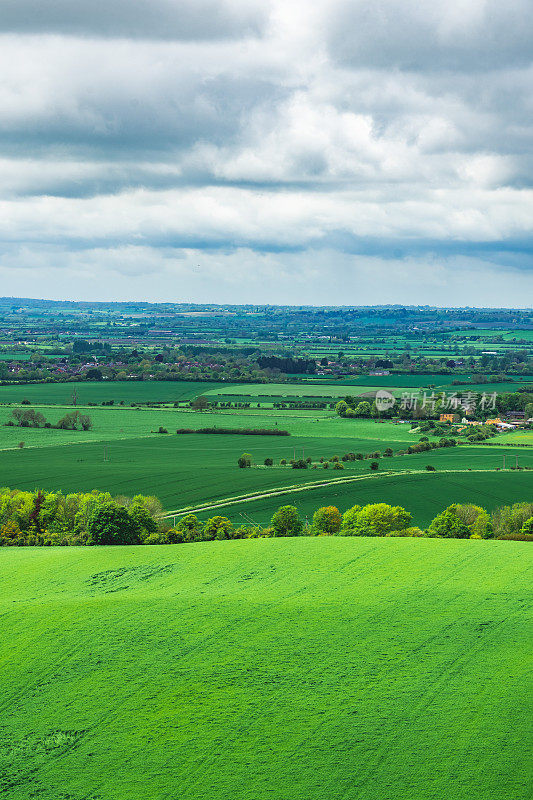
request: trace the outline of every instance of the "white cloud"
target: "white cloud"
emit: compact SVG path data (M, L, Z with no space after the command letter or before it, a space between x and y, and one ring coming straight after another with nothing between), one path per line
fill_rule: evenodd
M357 258L390 274L386 284L400 292L406 260L412 258L435 276L452 274L458 257L480 259L484 270L509 268L508 252L523 275L530 271L533 164L531 154L533 65L527 43L531 22L523 0L510 0L505 8L496 0L438 0L429 4L388 0L328 0L254 3L237 0L163 0L89 4L64 0L43 4L33 0L0 1L0 174L0 237L5 243L0 268L15 270L17 255L55 252L61 265L60 291L79 275L100 274L97 257L114 276L128 275L141 293L152 286L154 274L166 281L184 265L184 251L201 247L212 270L207 288L228 287L227 264L241 278L233 284L234 300L244 299L248 287L261 292L255 273L270 267L286 277L296 288L315 287L317 303L321 298L317 269L333 270L332 263ZM464 301L476 302L480 282L474 281L460 292ZM192 289L200 281L186 270L179 278ZM312 254L300 261L291 249ZM56 269L44 258L43 274ZM418 302L416 281L411 302ZM391 259L394 250L408 255ZM516 286L516 303L524 292ZM471 262L466 277L476 274Z

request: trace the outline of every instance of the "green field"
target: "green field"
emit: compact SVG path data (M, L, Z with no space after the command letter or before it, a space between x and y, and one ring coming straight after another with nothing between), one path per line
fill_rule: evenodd
M76 382L0 386L0 403L19 403L26 398L33 404L44 405L72 405L72 393L76 392L78 405L84 405L90 402L99 403L103 401L112 400L117 403L123 400L127 403L146 401L172 402L192 399L218 386L215 382L196 382L192 381L174 382L138 381L112 382Z
M0 552L0 632L3 654L1 661L0 792L6 800L380 800L527 800L530 794L528 659L530 655L531 546L520 542L389 539L302 538L258 540L152 547L4 549Z
M23 489L43 488L70 491L87 491L95 487L116 494L132 495L139 493L157 495L168 511L211 501L218 502L243 494L266 491L281 487L362 475L370 476L368 461L348 462L344 471L318 469L296 470L285 467L238 469L236 461L243 451L251 452L256 464L261 465L267 456L276 459L309 456L316 460L321 456L341 455L347 450L370 452L380 447L379 441L368 439L323 438L307 436L269 437L194 434L178 436L169 434L74 444L9 449L0 452L0 484ZM517 456L519 465L533 467L533 449L510 447L464 447L440 449L432 452L380 459L381 470L424 470L426 464L432 464L439 470L461 470L454 479L463 489L457 492L463 498L471 484L469 469L487 470L487 475L496 480L504 475L492 471L502 465L505 454L507 466L514 465ZM485 492L487 503L491 507L531 496L532 473L512 472L511 477L517 481L506 485L520 487L509 494ZM395 501L409 508L413 497L422 498L417 492L417 483L400 483ZM436 482L434 497L422 496L426 510L418 522L425 523L440 502L440 483ZM357 493L347 488L345 495L345 508L357 502ZM270 515L284 500L273 496L270 500ZM383 444L402 447L405 443L386 440ZM308 502L316 505L317 501L314 490ZM36 435L51 431L34 431ZM377 430L386 427L373 424Z
M224 503L223 512L239 523L249 517L266 523L280 504L293 501L304 514L311 515L318 505L334 503L343 511L361 498L394 502L412 510L417 524L424 526L446 505L454 501L475 501L489 508L532 497L533 480L528 472L496 473L495 468L505 466L533 467L533 448L515 445L531 443L531 432L513 432L491 440L502 446L462 445L421 454L381 459L378 480L370 480L369 461L346 462L344 471L318 469L294 470L278 465L281 459L309 457L315 462L350 452L367 454L390 447L396 452L419 440L408 424L380 423L370 420L341 418L330 410L249 408L245 410L227 409L203 412L167 407L158 409L121 406L76 406L91 416L94 428L88 432L10 427L5 424L12 416L13 405L0 406L0 485L23 489L43 489L69 491L109 490L112 494L155 494L167 511ZM194 434L176 435L176 428L198 428L211 426L238 428L276 428L289 431L290 437L268 437ZM316 488L303 492L247 499L246 508L233 502L235 498L331 481L340 478L366 478L362 482ZM51 385L19 388L55 391L55 404L36 406L53 425L71 407L59 404L69 385ZM165 384L137 382L122 385L139 391L144 387L180 387L196 395L198 384ZM236 461L243 451L251 453L255 468L240 471ZM94 392L120 385L80 384ZM275 466L269 469L262 466L265 458L274 458ZM437 468L437 477L425 473L426 464ZM381 474L385 472L417 472L411 476ZM169 434L156 433L161 425ZM204 509L202 517L215 512Z
M291 504L296 506L302 518L310 522L316 509L322 506L334 505L343 512L352 506L380 502L404 506L413 516L413 523L423 528L446 507L453 503L474 503L491 511L500 506L530 499L533 495L531 473L525 472L465 472L407 473L400 475L365 476L362 480L337 484L300 491L295 491L242 503L227 503L210 510L197 513L200 518L220 514L228 517L237 524L250 524L268 525L276 505Z
M0 403L20 403L24 398L37 405L72 405L72 393L76 392L78 405L112 400L116 403L123 401L127 404L134 402L166 402L187 401L201 395L216 399L230 399L236 402L268 403L289 400L329 399L333 401L348 394L363 394L385 388L399 396L404 391L415 391L433 385L435 390L461 393L471 391L491 393L512 392L525 385L533 384L533 376L515 376L515 380L504 383L470 384L463 386L453 386L452 379L470 380L468 374L451 376L434 374L416 375L405 374L385 376L360 376L341 379L335 382L324 379L303 377L302 382L293 384L234 384L227 382L163 381L127 381L77 382L0 386Z

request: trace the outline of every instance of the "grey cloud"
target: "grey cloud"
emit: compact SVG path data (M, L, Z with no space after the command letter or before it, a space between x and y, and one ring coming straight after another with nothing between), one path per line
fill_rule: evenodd
M450 70L455 72L465 70L491 70L504 66L529 64L532 58L533 17L529 0L467 0L432 0L428 3L416 0L342 0L331 6L329 47L332 58L350 66L363 66L421 71Z
M295 302L349 302L341 287L357 294L357 302L435 302L452 302L458 291L463 302L479 303L485 275L484 302L498 304L497 272L515 277L533 274L532 213L533 160L531 146L533 72L525 42L530 21L520 19L525 0L510 0L505 9L493 0L363 1L314 0L312 12L306 0L148 2L115 0L93 2L0 2L0 80L0 275L23 270L39 293L55 279L69 296L97 296L103 286L114 296L146 296L159 285L170 298L178 282L183 299L249 300L290 298ZM526 284L506 280L507 303L519 304ZM188 273L188 262L207 264L204 284ZM23 295L15 277L5 292ZM263 31L261 18L272 15Z
M0 0L0 32L59 34L92 37L177 40L202 40L232 38L250 34L257 35L262 32L266 19L264 4L249 0L145 0L32 0Z

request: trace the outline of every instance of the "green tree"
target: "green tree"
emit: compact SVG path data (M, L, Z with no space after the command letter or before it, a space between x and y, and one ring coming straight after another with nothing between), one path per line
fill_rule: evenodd
M457 505L451 505L437 516L430 524L428 528L428 535L433 537L446 538L469 538L471 533L470 529L463 521L457 513L458 509Z
M157 532L157 523L148 512L144 505L137 503L133 503L128 509L129 514L138 524L140 532L140 535L143 541L149 536Z
M101 545L124 545L139 544L141 540L141 532L139 524L136 519L129 515L128 511L123 507L111 502L103 505L93 512L88 523L88 544Z
M523 525L529 518L533 516L533 502L523 502L507 506L500 507L493 512L492 517L493 528L495 537L519 533Z
M301 534L303 528L303 524L299 517L296 507L291 505L287 505L279 508L272 517L271 524L275 536L297 536Z
M207 520L203 528L203 538L209 541L216 539L221 540L233 538L234 528L231 522L228 518L221 516L216 516Z
M321 507L314 513L312 525L318 535L336 535L340 529L342 522L342 516L336 506L328 506L326 507Z
M202 538L202 526L195 514L187 514L179 520L175 527L175 530L181 532L183 536L182 541L189 542L197 541Z
M242 468L246 468L251 467L252 459L252 455L248 453L244 453L238 458L237 462L239 467Z
M344 417L349 408L348 404L343 400L341 400L336 404L335 409L336 412L339 416Z
M521 533L524 535L533 535L533 517L532 517L527 520L524 523L521 529Z
M203 396L199 396L190 402L190 407L198 411L205 411L209 406L209 402L207 398Z
M341 532L344 535L367 536L384 536L393 531L400 531L409 527L413 516L403 508L398 506L393 506L383 503L365 505L363 508L355 506L344 514Z

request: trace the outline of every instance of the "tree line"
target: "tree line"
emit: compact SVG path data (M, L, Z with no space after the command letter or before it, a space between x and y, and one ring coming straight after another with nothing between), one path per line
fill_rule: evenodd
M91 417L78 411L68 412L54 425L47 421L43 414L31 408L17 408L12 411L13 420L8 420L5 424L10 427L33 428L52 428L66 430L78 430L89 431L92 427L92 422Z
M1 488L0 493L0 546L54 546L172 544L234 539L303 536L362 536L533 540L533 502L523 502L498 508L490 514L482 507L471 504L452 504L437 515L425 530L412 525L412 514L403 507L379 503L352 506L343 515L336 506L319 507L314 513L311 522L302 520L296 506L286 505L278 508L267 526L250 524L235 526L228 517L216 515L202 522L195 514L186 514L173 526L162 515L162 506L154 496L112 497L109 492L94 491L66 494L39 490L32 492Z

